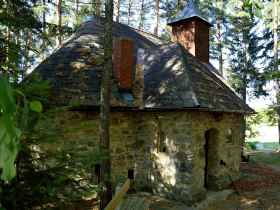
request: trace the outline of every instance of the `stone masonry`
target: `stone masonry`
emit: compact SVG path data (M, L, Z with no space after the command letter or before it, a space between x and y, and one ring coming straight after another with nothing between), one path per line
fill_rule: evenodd
M117 175L124 181L127 177L128 170L134 170L135 179L134 184L136 190L147 189L151 189L155 194L181 201L187 203L191 203L204 198L206 189L220 189L230 182L223 168L225 167L220 164L220 159L227 163L227 168L234 179L238 177L243 136L242 137L243 125L243 114L229 113L223 113L220 120L215 120L215 114L210 112L196 111L180 111L148 112L140 111L138 112L112 112L110 121L111 149L111 161L113 174ZM55 118L55 123L63 128L85 122L90 122L90 125L64 137L66 143L78 145L80 141L87 142L88 149L96 149L98 145L99 112L91 112L69 111L60 115ZM205 169L205 131L210 131L208 159L208 186L204 187ZM233 131L233 141L227 144L226 137L226 133L229 128Z

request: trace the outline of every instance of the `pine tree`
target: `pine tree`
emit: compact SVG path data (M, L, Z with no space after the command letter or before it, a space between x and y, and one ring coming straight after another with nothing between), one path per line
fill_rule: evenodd
M247 92L248 87L252 87L252 92L255 97L261 94L266 94L263 88L263 84L266 82L262 78L259 70L256 65L257 65L257 57L259 48L258 43L259 39L256 34L256 26L258 22L256 19L251 19L248 9L243 6L239 1L232 0L227 4L229 18L232 25L229 25L227 37L227 41L229 54L228 55L228 59L230 70L230 74L229 76L230 82L236 91L240 94L242 99L246 102L248 91Z
M201 11L202 11L202 15L211 23L213 24L213 26L210 30L210 58L213 60L218 60L218 69L221 75L224 75L223 69L224 67L225 55L224 57L225 51L225 40L228 21L228 17L225 11L226 11L226 7L228 0L224 1L220 0L210 1L212 0L201 0L198 5Z

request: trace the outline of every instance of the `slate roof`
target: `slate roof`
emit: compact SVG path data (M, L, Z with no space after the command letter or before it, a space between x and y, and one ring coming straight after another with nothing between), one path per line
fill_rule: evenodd
M45 79L53 80L54 88L50 103L54 105L69 105L92 106L99 106L100 96L100 91L102 71L102 66L101 62L103 50L104 32L102 21L97 19L95 22L87 22L81 25L73 35L53 53L40 64L38 66L32 74L36 74L41 76ZM136 52L138 48L144 48L146 49L164 43L163 40L155 36L119 23L114 22L113 27L114 40L125 37L134 40L134 59L136 62ZM118 91L118 90L114 77L111 86L111 103L116 107L133 107L133 102L123 100L122 93Z
M144 107L155 108L188 108L193 107L215 111L250 112L255 112L247 105L214 73L211 70L208 65L198 61L197 59L182 46L176 42L154 47L155 48L150 49L145 58L145 68L144 77L145 81L144 98Z
M134 106L133 101L124 100L122 93L118 89L112 74L111 95L111 104L112 108L123 108L147 110L152 109L168 110L175 109L205 109L213 111L218 111L248 113L255 112L239 98L216 74L211 71L212 67L201 62L197 59L178 43L167 43L161 39L152 35L119 23L113 22L113 35L115 40L122 37L126 37L134 41L134 58L136 61L136 52L138 48L145 49L144 79L143 106L139 108ZM52 105L69 105L77 103L78 107L98 108L100 101L100 92L102 69L101 58L104 34L102 22L96 21L82 24L75 34L72 36L52 54L36 68L32 74L36 75L40 75L45 79L49 79L53 81L53 92L50 101Z
M199 10L193 1L194 0L189 0L185 6L182 10L181 13L177 14L179 15L167 24L169 25L173 25L173 24L182 20L188 19L196 17L206 22L210 25L212 26L212 24L210 23L204 18Z

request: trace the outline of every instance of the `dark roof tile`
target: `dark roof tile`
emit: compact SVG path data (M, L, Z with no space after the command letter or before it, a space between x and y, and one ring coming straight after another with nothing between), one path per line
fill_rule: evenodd
M210 25L213 25L210 23L204 18L199 10L195 4L193 0L188 0L187 4L185 6L182 10L178 15L177 17L172 20L172 21L167 24L170 25L171 25L177 22L188 19L195 17L196 17L206 22Z
M133 40L134 44L134 60L136 60L136 53L138 48L145 49L144 80L143 103L142 109L171 109L202 108L220 111L253 112L253 110L246 105L213 71L213 66L201 62L194 57L178 43L166 43L161 39L155 36L127 26L119 23L114 22L113 27L114 40L125 37ZM51 104L60 105L78 104L80 106L87 106L94 107L99 106L100 100L100 91L102 71L102 66L100 62L100 58L103 52L102 48L104 36L102 22L88 22L81 25L73 35L52 54L35 69L34 74L38 73L45 79L52 79L54 83L52 97L50 101ZM125 101L121 93L118 89L113 75L112 74L111 93L111 105L114 107L120 107L139 108L134 106L132 101Z

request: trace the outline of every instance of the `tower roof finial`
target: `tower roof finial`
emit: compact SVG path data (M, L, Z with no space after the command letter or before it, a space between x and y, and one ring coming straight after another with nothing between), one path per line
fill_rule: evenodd
M210 23L204 18L199 10L195 4L193 0L188 0L187 4L186 5L178 16L170 22L169 21L168 25L171 25L182 20L189 19L193 17L197 17L208 23L208 24L212 26L212 24Z

